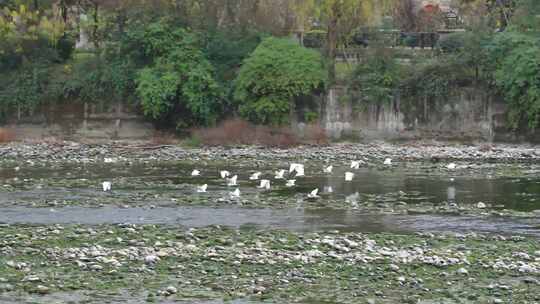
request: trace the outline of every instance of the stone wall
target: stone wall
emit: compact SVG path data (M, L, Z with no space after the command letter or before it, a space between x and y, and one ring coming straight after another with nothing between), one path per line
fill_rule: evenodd
M396 140L427 138L446 140L514 141L528 141L537 142L540 138L538 132L534 134L518 135L508 130L506 119L506 105L502 100L485 91L472 88L463 88L445 100L433 101L406 101L396 98L393 102L386 104L368 104L352 101L344 101L345 87L333 87L323 99L322 106L320 110L321 124L329 136L334 139L367 140L379 139Z
M306 126L302 118L305 111L319 111L319 119L321 126L332 139L339 140L347 139L353 141L425 139L524 142L540 142L540 131L533 134L519 135L509 131L506 121L506 106L503 101L481 90L470 88L463 88L445 100L433 101L417 101L413 103L396 98L393 102L380 105L346 101L344 87L333 87L326 94L306 100L292 113L293 127L301 136ZM56 137L75 140L86 139L148 139L153 136L155 129L137 110L122 103L100 104L70 103L43 107L31 113L14 114L7 124L15 132L17 139L36 139L50 137ZM316 108L316 104L321 104L321 108Z
M14 131L17 139L36 139L50 137L56 137L76 140L83 139L143 139L152 136L154 129L151 123L145 121L143 117L134 109L122 103L104 104L72 103L56 105L44 106L30 113L15 115L5 124Z

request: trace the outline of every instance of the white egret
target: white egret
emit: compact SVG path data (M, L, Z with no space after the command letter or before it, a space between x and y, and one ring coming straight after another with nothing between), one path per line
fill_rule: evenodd
M284 179L284 175L286 171L287 170L278 170L280 171L276 171L275 174L275 179Z
M331 165L329 166L325 168L324 168L323 172L324 170L324 173L332 173L333 169L333 166Z
M230 193L231 198L239 198L241 194L239 189L238 187L235 191L231 192Z
M252 174L249 179L252 180L258 180L260 177L262 173L260 172L256 172Z
M207 190L208 186L209 185L205 184L201 186L198 186L197 188L197 192L200 193L205 193Z
M349 182L352 181L355 175L354 173L350 172L346 172L345 175L345 181Z
M294 187L295 185L296 180L287 180L286 187Z
M447 169L451 170L455 170L457 167L458 166L454 163L451 163L447 165Z
M302 165L298 166L295 170L296 172L295 177L301 177L305 176L304 167L305 166Z
M195 169L195 170L192 171L191 176L200 176L200 171Z
M333 193L333 189L332 186L325 186L324 191L327 193Z
M229 179L227 179L227 186L236 186L237 184L237 180L238 176L236 175L234 176Z
M224 179L230 176L230 172L225 170L221 170L223 171L220 171L220 175L222 179Z
M117 161L117 159L115 158L104 158L104 163L116 163Z
M359 161L351 161L351 162L350 168L353 169L358 170L360 166L361 162Z
M318 193L319 189L317 189L319 188L315 189L308 194L308 198L319 198Z
M290 163L289 173L291 173L296 170L296 168L299 166L303 166L300 164L292 163L291 165Z
M270 181L271 180L261 180L260 184L257 188L269 190L271 186Z
M386 158L384 161L384 165L392 165L392 159L390 158Z
M109 181L104 181L102 184L103 191L106 192L111 191L112 183Z

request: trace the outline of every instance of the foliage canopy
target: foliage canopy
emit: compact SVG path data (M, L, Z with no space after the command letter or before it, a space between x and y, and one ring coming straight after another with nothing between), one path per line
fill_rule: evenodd
M244 62L236 80L235 98L239 105L239 111L241 116L253 122L267 124L282 124L286 122L293 102L296 97L309 94L318 89L323 88L327 80L327 76L322 57L317 51L304 48L292 41L285 39L271 38L264 40Z

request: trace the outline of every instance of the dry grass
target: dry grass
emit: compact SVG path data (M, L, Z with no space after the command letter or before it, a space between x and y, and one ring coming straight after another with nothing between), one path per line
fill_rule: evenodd
M290 147L300 144L301 142L294 133L289 128L281 127L257 126L245 121L237 119L223 121L219 126L213 128L197 129L192 131L192 135L200 140L202 144L211 146L222 145L244 145L253 144L272 147ZM312 136L320 142L321 133L313 131Z
M0 143L7 143L12 141L15 139L15 135L14 132L8 129L4 128L0 128Z

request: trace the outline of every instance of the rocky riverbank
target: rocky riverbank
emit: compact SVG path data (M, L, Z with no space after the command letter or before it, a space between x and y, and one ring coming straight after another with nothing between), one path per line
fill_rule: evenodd
M48 295L58 293L83 291L87 294L104 295L130 295L134 298L145 297L135 303L198 299L250 299L260 301L268 299L282 303L417 303L533 303L540 301L540 246L535 239L476 234L436 234L396 235L328 232L324 233L295 233L283 231L265 231L233 230L222 227L184 230L172 227L148 225L70 226L25 227L4 225L0 230L0 300L27 293Z
M0 157L4 160L30 160L34 162L100 162L106 158L117 160L157 160L161 161L190 159L195 160L243 160L247 159L268 160L288 160L292 159L303 160L335 161L350 160L383 160L388 157L396 161L429 161L433 162L448 161L522 162L538 162L540 158L540 147L532 145L508 145L504 144L482 145L468 145L432 142L411 142L403 144L376 143L366 144L333 144L329 146L303 146L286 149L277 149L251 146L243 147L224 147L188 148L172 145L156 145L140 142L112 142L108 144L85 144L72 142L33 143L17 142L0 146Z

